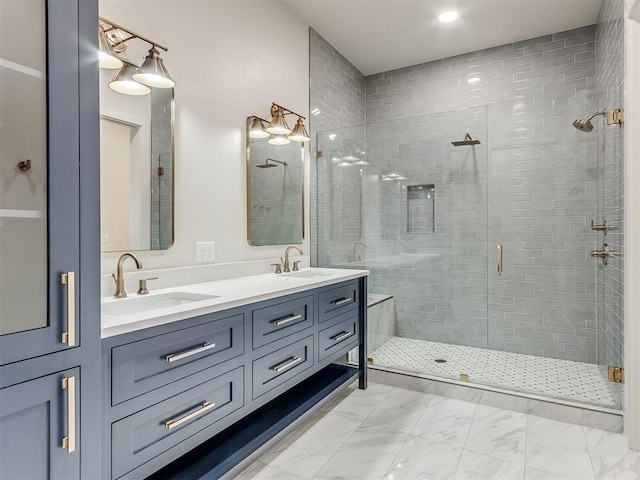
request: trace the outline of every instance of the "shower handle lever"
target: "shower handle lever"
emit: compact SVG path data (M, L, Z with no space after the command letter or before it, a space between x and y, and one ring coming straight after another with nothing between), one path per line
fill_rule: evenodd
M498 276L503 276L503 246L501 242L499 242L497 246L498 253L497 268Z
M613 251L609 249L609 245L605 242L601 250L595 250L590 252L590 256L596 258L600 258L603 260L603 264L606 265L608 264L608 257L620 257L623 255L619 252Z
M606 236L608 232L609 231L613 231L617 229L616 227L608 224L606 220L601 224L595 224L593 220L591 222L591 229L595 231L602 231Z

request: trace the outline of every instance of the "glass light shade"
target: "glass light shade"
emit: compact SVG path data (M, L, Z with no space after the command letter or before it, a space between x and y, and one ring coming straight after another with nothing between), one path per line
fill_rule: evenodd
M138 96L150 94L150 89L146 86L134 80L133 77L137 70L133 65L125 64L109 84L109 88L119 93Z
M254 117L250 125L249 130L249 134L250 138L265 138L270 137L270 134L264 130L264 126L261 119Z
M172 88L176 85L165 67L162 59L160 58L158 50L153 46L149 51L142 64L139 68L137 73L133 76L134 80L150 87L161 88Z
M105 69L113 69L122 68L124 64L117 56L117 55L111 44L106 37L106 34L102 28L100 28L99 39L99 44L100 48L99 53L99 67Z
M301 142L307 142L311 140L303 122L302 118L298 118L295 126L291 133L288 137L291 140Z
M268 126L267 126L265 130L270 133L276 135L287 135L291 133L291 130L288 126L282 112L279 108L274 108L272 112L272 119Z
M354 165L359 165L363 166L368 165L371 163L363 159L359 159L359 160L353 162Z
M290 141L285 134L274 134L276 135L271 135L271 137L268 141L269 144L276 145L285 145L291 143L291 139Z

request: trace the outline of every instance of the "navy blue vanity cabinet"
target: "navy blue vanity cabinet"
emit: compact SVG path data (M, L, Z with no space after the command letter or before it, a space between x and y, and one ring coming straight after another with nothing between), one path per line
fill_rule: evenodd
M0 186L0 478L98 478L100 474L100 419L96 412L101 400L100 392L99 205L99 159L97 35L97 1L91 0L0 1L0 29L3 41L0 57L0 136L2 171L7 173Z
M245 458L276 435L307 410L359 377L362 388L366 388L365 369L331 364L357 346L366 351L362 334L366 313L361 301L366 290L365 277L162 325L103 339L102 349L106 375L104 379L103 478L117 479L164 478L200 478L201 473L187 472L185 468L206 472L207 478L218 478L235 467ZM330 302L350 295L352 300L336 306ZM329 305L320 316L324 304Z

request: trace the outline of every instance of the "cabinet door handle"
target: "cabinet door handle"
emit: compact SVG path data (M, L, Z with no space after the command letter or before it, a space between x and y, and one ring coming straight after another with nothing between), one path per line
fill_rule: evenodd
M63 332L61 336L61 342L65 344L69 347L72 347L76 345L75 325L75 273L73 272L61 273L61 284L67 285L67 321L66 332Z
M302 357L293 357L285 363L272 367L272 370L278 373L291 367L292 367L302 361Z
M67 377L62 379L62 389L67 390L67 436L62 438L62 448L67 449L68 453L74 452L76 448L76 387L75 376Z
M295 320L302 318L302 314L292 314L292 315L274 320L272 323L277 326L283 325Z
M173 420L169 420L165 422L165 427L170 430L179 426L201 415L214 408L217 405L213 402L209 402L207 401L202 404L200 408L178 419Z
M204 343L202 346L179 353L175 353L166 355L165 358L166 361L171 363L205 351L215 348L216 344L208 343Z
M331 304L336 306L351 302L352 301L352 297L343 297L343 298L331 301Z
M497 247L498 253L498 263L497 267L498 275L501 276L503 275L503 247L502 243L498 243Z
M343 331L343 332L331 338L334 342L339 342L353 335L355 333L348 331Z

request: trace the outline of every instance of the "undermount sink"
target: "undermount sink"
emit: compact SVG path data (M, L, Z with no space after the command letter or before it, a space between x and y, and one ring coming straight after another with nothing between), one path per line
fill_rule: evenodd
M111 301L102 304L102 312L105 315L118 316L123 316L152 311L198 302L219 298L219 296L213 295L199 294L183 292L171 292L144 297L128 298Z
M297 278L305 278L312 279L330 276L332 275L330 273L313 271L299 271L301 272L296 272L285 274L287 275L282 277L285 278L292 277Z

